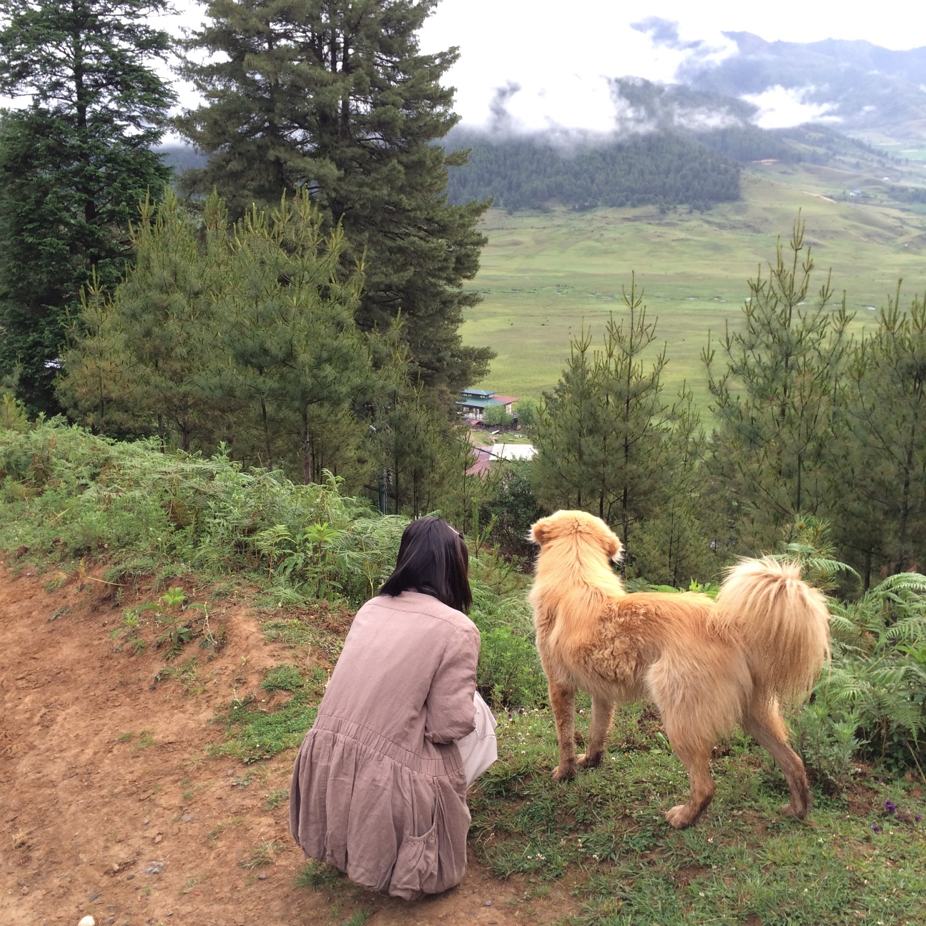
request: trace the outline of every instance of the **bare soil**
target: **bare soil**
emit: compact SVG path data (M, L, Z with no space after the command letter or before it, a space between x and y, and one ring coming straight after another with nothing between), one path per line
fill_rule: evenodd
M472 858L463 884L448 893L413 904L363 891L343 880L318 892L295 883L305 861L288 833L288 803L268 800L288 788L294 753L292 749L256 766L208 755L208 745L223 742L223 731L213 718L236 696L268 697L259 686L267 667L294 660L291 649L264 641L259 614L242 595L213 603L213 629L226 628L227 643L211 660L203 656L195 686L156 677L166 664L163 650L117 651L112 635L129 604L158 598L151 586L116 590L96 573L54 577L0 556L0 926L75 924L88 913L100 924L173 924L177 926L242 926L278 924L337 924L363 921L378 926L433 924L495 926L550 923L576 908L566 888L555 886L546 898L530 898L524 882L495 879Z

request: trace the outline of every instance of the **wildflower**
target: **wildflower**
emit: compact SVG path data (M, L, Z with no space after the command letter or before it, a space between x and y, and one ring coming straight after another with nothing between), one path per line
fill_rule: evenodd
M874 824L870 827L873 832L877 834L882 832L882 827Z
M921 822L922 817L920 813L916 813L914 817L915 822L919 823L920 822Z
M891 814L895 813L897 806L896 804L888 800L885 800L884 805L884 809L886 813Z

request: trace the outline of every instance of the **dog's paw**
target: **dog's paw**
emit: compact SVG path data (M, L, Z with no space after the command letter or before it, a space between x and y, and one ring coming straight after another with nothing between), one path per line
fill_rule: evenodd
M793 803L789 803L781 806L780 811L783 814L801 820L805 818L809 809L807 805L797 806Z
M573 778L575 774L575 764L573 763L558 766L553 770L552 779L557 782L569 780Z
M602 753L598 753L596 754L581 754L576 757L576 765L581 768L595 768L600 766L602 761Z
M696 815L692 814L692 809L687 805L678 805L665 812L665 817L670 826L677 829L686 828L696 821Z

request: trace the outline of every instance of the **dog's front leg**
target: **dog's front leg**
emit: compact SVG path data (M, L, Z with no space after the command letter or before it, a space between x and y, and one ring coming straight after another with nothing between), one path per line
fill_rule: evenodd
M588 744L586 753L577 757L577 766L591 768L598 767L601 763L604 752L605 743L613 718L616 702L593 694Z
M550 680L548 684L550 701L556 726L559 751L559 764L554 770L552 776L555 781L568 780L575 776L576 768L575 743L575 689Z

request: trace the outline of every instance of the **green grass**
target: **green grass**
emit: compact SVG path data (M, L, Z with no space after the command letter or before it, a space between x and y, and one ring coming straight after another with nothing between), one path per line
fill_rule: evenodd
M216 720L226 728L226 742L212 748L212 754L232 756L247 764L269 759L283 751L298 746L314 721L327 678L325 671L316 667L309 678L303 677L293 665L279 665L267 674L262 687L266 692L288 692L292 696L280 703L269 706L252 696L232 701Z
M700 408L707 404L706 379L700 357L710 331L721 335L726 324L738 325L749 280L774 257L777 238L787 241L799 209L806 224L806 239L816 260L816 284L822 284L830 267L836 293L846 290L848 307L856 311L856 332L876 317L868 306L881 307L903 277L905 294L926 289L923 260L926 249L926 217L891 206L828 201L832 196L852 187L856 178L843 171L799 165L770 165L760 173L743 174L743 200L717 207L704 214L671 213L661 217L655 209L600 209L583 213L563 211L510 215L493 209L482 227L488 238L479 273L471 285L484 299L468 316L461 333L466 344L491 346L498 354L489 374L479 385L513 396L537 398L556 384L568 356L571 339L584 328L598 335L611 311L620 312L622 287L630 288L632 273L644 291L648 315L658 317L657 340L669 342L664 381L671 394L685 380L695 390Z
M693 828L674 832L665 823L662 812L685 797L687 781L683 768L668 747L651 712L635 707L620 710L602 768L580 773L572 782L554 783L549 776L556 757L555 737L549 712L541 710L499 717L499 759L469 792L473 821L470 839L478 857L497 877L522 876L536 893L553 881L571 884L581 912L561 921L564 926L602 926L643 923L682 924L755 922L764 924L914 923L926 913L926 876L920 863L926 846L925 825L914 817L923 810L924 798L907 784L870 781L854 790L852 802L815 791L816 806L805 823L782 816L779 807L788 797L782 777L764 752L738 739L712 763L719 789L708 814Z

